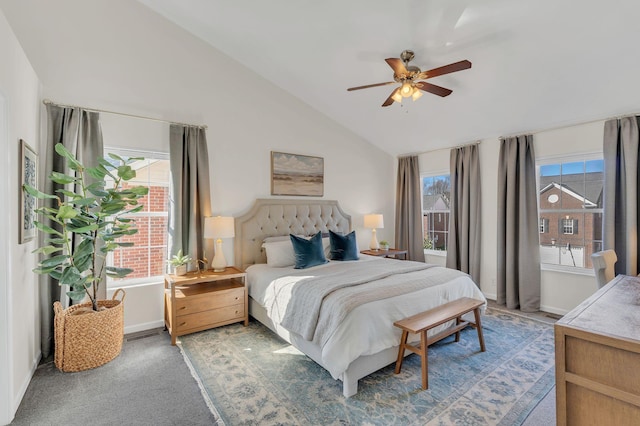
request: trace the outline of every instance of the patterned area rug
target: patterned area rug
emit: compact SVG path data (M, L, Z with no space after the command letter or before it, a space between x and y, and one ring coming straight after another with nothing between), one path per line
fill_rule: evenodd
M488 309L482 321L487 351L480 353L476 330L468 328L463 331L460 342L455 343L452 336L429 347L429 390L421 390L420 357L414 354L405 358L401 374L395 376L393 364L359 381L359 392L349 399L342 396L342 382L334 380L327 372L256 321L251 321L248 327L237 324L180 337L182 350L203 390L203 394L225 425L453 425L519 425L554 385L554 346L552 325L494 309Z

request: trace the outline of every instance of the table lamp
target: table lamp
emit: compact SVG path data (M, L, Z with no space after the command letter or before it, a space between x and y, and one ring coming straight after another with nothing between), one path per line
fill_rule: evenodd
M379 244L377 240L376 231L377 228L384 228L383 218L383 214L369 214L364 216L364 227L372 229L372 236L370 244L370 250L379 250Z
M225 217L217 216L215 217L205 217L205 223L204 238L218 239L216 241L215 254L211 264L214 272L221 272L225 271L227 264L222 247L222 238L232 238L235 236L234 221L234 217Z

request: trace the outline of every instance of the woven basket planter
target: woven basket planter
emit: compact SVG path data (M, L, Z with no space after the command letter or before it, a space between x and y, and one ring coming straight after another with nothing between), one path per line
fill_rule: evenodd
M92 307L90 302L75 305L63 310L59 302L54 303L55 318L54 322L55 332L55 366L63 372L73 372L86 370L98 367L112 360L120 354L122 346L124 331L124 309L123 302L125 294L124 290L118 289L114 294L111 300L98 300L98 306L107 309L81 314L73 314L77 311ZM116 301L116 296L122 291L122 298Z

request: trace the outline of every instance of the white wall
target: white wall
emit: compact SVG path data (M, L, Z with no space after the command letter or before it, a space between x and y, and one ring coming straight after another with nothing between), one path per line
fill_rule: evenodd
M499 139L483 139L479 146L481 174L482 209L482 254L480 287L487 297L495 300L497 292L496 281L497 269L497 177L499 150ZM602 152L603 121L596 122L534 133L534 150L537 158L549 158L560 156ZM543 270L541 276L541 310L564 315L597 290L594 276L589 270L586 274ZM449 162L449 150L439 150L419 155L421 173L442 172L442 165ZM434 261L433 257L427 257L427 261Z
M35 247L35 241L19 245L19 218L20 176L19 171L20 139L25 139L37 152L39 139L39 110L40 88L38 79L3 14L0 11L0 55L2 59L0 70L0 142L3 154L0 160L0 179L3 183L0 195L5 207L0 210L0 258L5 259L0 274L0 424L8 424L13 418L39 360L40 350L39 316L37 306L38 289L36 277L32 270L35 266L35 256L30 253Z
M213 215L237 216L249 210L255 198L270 198L270 152L277 151L324 157L324 199L336 199L351 217L360 247L368 247L371 232L363 228L363 214L384 213L386 228L378 230L378 239L394 241L395 179L395 159L265 80L258 75L136 2L117 0L86 2L75 0L65 0L64 4L73 4L77 19L70 15L73 26L46 18L59 5L52 2L38 2L37 6L47 33L14 22L25 50L34 52L35 65L43 82L43 97L57 102L208 126L207 135L209 153ZM168 151L168 139L150 122L128 118L109 117L103 113L105 122L116 123L117 131L105 129L105 145ZM125 332L131 332L157 323L163 317L155 302L131 309L134 300L158 301L159 285L128 289L125 301ZM84 30L91 33L91 60L78 60L86 57L88 48L77 42ZM233 244L225 244L225 258L233 263ZM4 5L8 17L12 7L28 7L28 1L22 6L12 2ZM49 52L50 48L56 51L55 59ZM153 138L144 137L149 132Z

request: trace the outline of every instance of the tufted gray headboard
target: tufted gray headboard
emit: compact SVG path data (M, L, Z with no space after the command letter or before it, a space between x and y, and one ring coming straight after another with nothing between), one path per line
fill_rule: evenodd
M319 231L324 232L332 231L347 234L351 229L351 217L343 212L337 201L331 200L265 199L257 199L254 205L246 214L235 218L235 264L243 269L255 263L266 263L266 258L261 247L264 239L268 237L293 234L300 235L313 235Z

